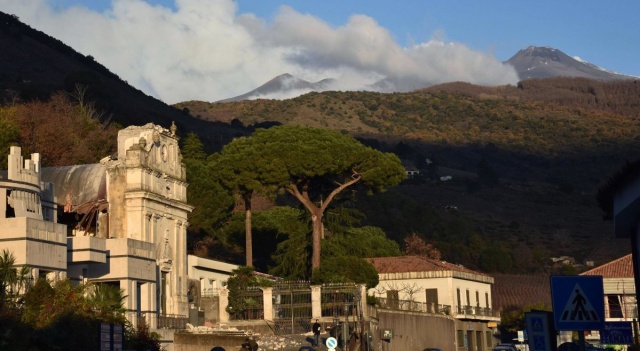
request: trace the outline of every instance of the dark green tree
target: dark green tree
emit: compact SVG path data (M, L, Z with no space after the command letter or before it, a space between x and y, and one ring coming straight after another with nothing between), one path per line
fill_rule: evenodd
M365 146L350 136L324 129L295 126L278 126L267 129L258 129L248 140L259 154L259 158L269 160L269 168L261 173L264 178L268 174L269 184L278 184L282 189L296 198L310 214L312 225L312 248L311 269L320 268L321 250L321 240L323 236L323 217L334 199L346 190L358 185L369 192L383 191L388 187L399 183L405 176L404 169L396 155L388 153L383 153Z
M525 328L525 313L533 310L544 311L550 311L553 309L549 306L542 302L527 305L522 308L514 307L508 308L503 311L501 315L501 322L500 327L503 331L514 333Z
M181 151L187 172L187 181L190 185L187 189L187 197L190 204L195 207L189 217L190 221L189 231L195 239L213 235L217 227L230 217L235 201L231 193L221 186L214 168L213 162L209 161L201 141L195 134L191 133L181 140Z
M224 147L220 153L213 158L213 165L219 178L224 186L240 196L244 204L245 220L245 244L246 266L253 267L252 209L252 197L257 193L268 196L275 195L276 189L286 181L286 174L281 170L282 165L274 155L267 155L263 154L265 140L257 140L252 137L243 137L235 139Z
M378 227L374 227L366 226L367 227L351 228L342 233L337 233L328 237L322 242L323 259L348 256L360 258L375 257L398 256L402 256L398 243L392 240L388 239L386 234Z
M483 271L488 272L499 272L506 273L511 272L514 264L511 255L510 251L505 249L499 245L493 244L481 252L480 257L480 267Z
M350 256L341 256L324 259L320 268L313 271L312 284L335 283L352 283L365 284L368 290L378 285L379 281L378 274L376 270L372 264L361 258Z
M185 138L181 140L181 146L180 151L182 155L184 160L194 160L205 161L207 157L203 144L199 138L195 133L191 132Z
M232 271L232 276L226 281L226 286L229 291L229 299L227 308L227 312L232 315L238 316L242 316L248 308L249 308L255 303L252 298L248 298L242 293L250 289L268 285L267 282L255 276L253 267L242 266Z

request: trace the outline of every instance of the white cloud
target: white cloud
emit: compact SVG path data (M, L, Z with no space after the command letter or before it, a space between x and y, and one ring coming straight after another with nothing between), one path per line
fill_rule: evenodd
M398 45L389 31L367 16L354 14L344 26L333 27L318 18L300 13L289 7L283 6L271 24L251 14L239 14L233 0L177 0L174 10L160 6L153 6L141 0L113 0L111 8L101 14L83 7L55 10L45 0L0 0L2 11L18 15L23 22L64 42L85 55L90 55L132 85L169 103L191 100L215 101L239 95L251 90L280 74L287 73L309 81L317 81L326 78L336 78L339 90L360 89L386 76L395 83L409 81L407 87L461 80L484 85L515 83L518 79L514 69L502 64L490 54L474 51L462 44L434 40L404 48Z

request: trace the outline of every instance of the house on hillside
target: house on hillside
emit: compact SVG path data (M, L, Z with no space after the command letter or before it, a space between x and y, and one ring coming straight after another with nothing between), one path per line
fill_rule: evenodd
M416 256L402 256L398 257L380 257L367 259L377 270L379 277L379 285L369 290L369 295L374 295L383 308L411 311L422 311L453 317L455 324L455 350L480 351L490 350L497 341L494 337L501 315L491 307L493 278L483 273L471 270L458 265Z
M415 163L405 160L401 160L401 162L405 170L405 172L407 179L412 179L410 178L418 177L420 174L420 170L413 164Z

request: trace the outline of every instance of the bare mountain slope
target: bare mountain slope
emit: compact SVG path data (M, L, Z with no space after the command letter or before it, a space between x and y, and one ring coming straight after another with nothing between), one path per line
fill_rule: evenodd
M631 79L638 78L620 74L601 68L590 63L573 58L567 55L560 50L548 47L539 47L531 46L526 49L520 50L506 62L513 66L522 80L534 78L569 77L579 77L602 80L608 80Z

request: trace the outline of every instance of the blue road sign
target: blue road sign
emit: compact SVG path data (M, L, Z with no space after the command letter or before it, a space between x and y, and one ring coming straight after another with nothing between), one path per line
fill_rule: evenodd
M337 347L337 339L333 337L330 337L326 339L326 345L329 349L333 349Z
M541 311L537 312L525 312L525 318L527 329L528 340L529 346L529 350L534 351L548 351L552 350L551 343L552 338L550 325L551 319L551 312L546 312ZM555 343L555 333L553 339Z
M604 304L603 281L602 276L552 276L550 280L552 297L555 328L558 330L599 330L603 329L604 323Z
M600 332L600 340L602 344L617 345L631 345L634 343L633 336L633 330L631 322L605 322L604 327Z

